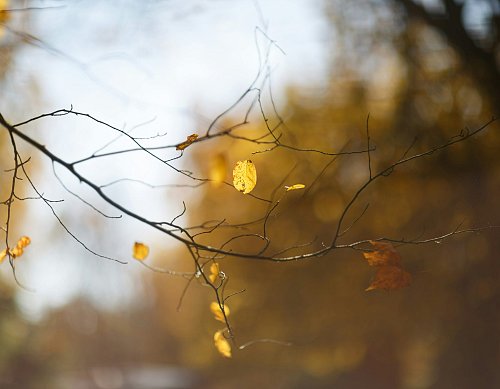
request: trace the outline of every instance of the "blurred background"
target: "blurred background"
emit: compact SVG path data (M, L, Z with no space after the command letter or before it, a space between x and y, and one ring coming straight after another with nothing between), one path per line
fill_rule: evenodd
M8 388L409 388L491 388L500 387L500 241L498 228L454 237L437 244L399 246L404 266L414 275L411 287L400 290L364 292L374 274L357 251L338 251L309 261L278 264L231 258L220 259L221 269L230 277L229 292L246 290L230 299L232 324L239 344L266 338L285 343L255 343L225 360L214 349L212 334L220 328L208 308L213 297L201 283L192 282L186 290L186 279L150 272L131 259L133 241L146 242L152 250L148 262L164 269L193 271L192 260L184 248L128 218L104 218L66 191L60 182L110 216L120 215L61 169L19 141L21 155L33 158L27 168L40 192L52 200L64 199L53 207L68 229L95 251L129 262L123 265L91 255L66 233L43 202L34 200L15 202L11 236L29 235L33 241L15 267L21 286L15 283L7 261L0 268L0 388ZM223 0L201 1L0 1L0 113L12 123L71 106L139 137L157 137L161 144L176 144L192 133L201 133L252 84L271 38L270 55L272 101L268 90L262 100L271 123L278 123L271 101L285 120L282 140L296 147L333 151L364 149L367 114L373 146L372 167L376 172L398 159L411 147L410 153L424 151L470 129L478 128L500 111L499 27L500 4L497 0L231 1ZM500 136L498 122L475 138L399 168L365 192L349 215L351 222L369 204L368 209L340 243L380 237L425 239L457 229L500 225ZM190 146L177 166L208 178L215 164L222 165L229 181L234 161L252 158L260 177L254 195L265 198L284 184L304 183L307 190L287 193L269 227L274 251L311 242L310 249L330 240L344 206L368 176L365 154L338 158L283 149L252 155L266 148L226 137ZM180 220L187 226L225 219L234 224L257 219L268 206L227 186L185 187L193 182L144 158L126 155L82 163L79 171L105 187L109 195L147 217L168 221L188 208ZM64 158L79 161L105 146L109 152L130 146L115 133L84 117L45 118L20 128ZM8 198L13 161L7 132L0 132L1 200ZM218 129L240 123L248 100L217 122ZM241 131L255 135L266 128L258 111ZM236 233L229 228L204 237L204 242L224 242ZM254 249L255 241L240 239L230 248L248 252ZM19 195L33 196L30 186L20 185ZM2 220L6 220L6 206L0 207Z

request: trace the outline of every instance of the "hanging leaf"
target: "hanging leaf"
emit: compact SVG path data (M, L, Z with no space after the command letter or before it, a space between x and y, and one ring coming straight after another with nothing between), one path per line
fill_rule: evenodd
M287 192L289 191L301 189L305 188L305 185L303 184L295 184L291 186L285 186L285 188Z
M212 302L210 305L210 309L213 314L214 314L214 318L219 321L225 323L225 318L223 313L218 302ZM230 315L230 311L229 307L225 304L224 305L224 310L226 317Z
M231 358L231 347L229 343L225 338L223 334L223 330L219 330L221 331L217 331L214 335L214 342L215 346L221 355L222 355L227 358Z
M181 143L176 146L176 150L181 150L181 151L185 149L198 139L198 135L196 134L190 134L185 141Z
M377 289L381 289L390 290L402 288L410 285L412 280L411 274L402 268L400 256L391 243L385 242L370 241L370 244L374 247L374 251L362 253L363 254L369 265L377 268L377 271L372 282L366 291Z
M256 185L257 179L257 174L255 166L251 160L246 160L244 161L238 161L235 166L233 170L233 184L236 189L241 192L245 194L249 193L253 190Z
M409 286L412 280L411 274L406 271L402 268L398 266L393 266L390 265L386 266L379 267L375 275L374 279L370 285L365 291L368 291L376 289L383 289L388 290L397 289Z
M18 247L24 248L30 244L31 243L31 239L30 238L26 236L22 236L19 240L17 244Z
M220 271L218 263L215 262L211 264L210 269L210 273L208 276L208 278L213 284L219 275Z
M390 243L374 241L370 241L370 243L375 249L375 251L362 253L370 266L381 266L390 265L401 266L401 258L399 254Z
M9 255L14 259L20 257L24 252L24 248L30 244L31 243L31 239L30 238L26 236L22 236L18 241L16 245L13 249L9 249L8 255ZM0 252L0 264L7 256L7 249L5 249Z
M133 248L133 257L137 260L141 261L145 260L149 253L149 248L148 246L144 244L139 242L135 242Z

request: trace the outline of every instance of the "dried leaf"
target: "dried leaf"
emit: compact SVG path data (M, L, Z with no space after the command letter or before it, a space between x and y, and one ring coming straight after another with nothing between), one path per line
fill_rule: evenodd
M135 242L133 248L133 257L138 260L142 261L145 260L149 253L149 248L148 246L144 244L139 242Z
M378 269L372 282L369 287L364 290L368 291L376 289L381 289L390 290L397 289L409 286L412 280L412 275L399 266L390 266L383 266Z
M389 290L402 288L410 285L412 278L411 274L402 268L400 256L391 243L385 242L370 241L375 250L371 252L367 252L363 254L369 265L378 268L374 278L374 279L366 291L377 289L382 289Z
M235 166L233 170L233 184L236 189L241 192L245 194L249 193L253 190L256 185L257 179L257 174L255 166L251 160L246 160L244 161L238 161Z
M208 276L209 279L213 284L219 275L220 271L218 263L214 262L210 267L210 273Z
M295 184L291 186L285 186L285 188L287 192L289 191L301 189L305 188L305 185L303 184Z
M210 170L209 175L211 182L213 186L217 187L225 181L227 173L227 161L224 153L219 153L212 158L210 166Z
M210 303L210 309L213 314L214 314L214 318L219 321L224 323L226 322L224 316L224 315L220 307L219 303L215 302ZM230 315L230 311L229 307L225 304L224 305L224 311L226 315L226 317Z
M370 266L376 266L374 267L389 265L400 266L401 258L398 252L394 248L391 243L380 242L374 241L369 241L375 249L375 251L362 253Z
M227 358L231 358L231 347L229 343L225 338L223 334L223 330L219 330L221 331L217 331L214 335L214 342L215 346L219 352L221 354L225 357Z
M181 151L185 149L198 139L198 135L196 134L190 134L185 141L181 143L176 146L176 150L181 150Z

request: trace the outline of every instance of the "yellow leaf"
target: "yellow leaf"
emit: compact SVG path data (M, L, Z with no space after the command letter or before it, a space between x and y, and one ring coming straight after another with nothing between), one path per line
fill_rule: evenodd
M235 166L233 170L233 184L236 189L241 192L245 194L249 193L253 190L256 185L257 181L257 174L255 166L251 160L246 160L244 161L238 161Z
M224 315L218 303L213 301L210 305L210 309L213 314L214 314L214 318L219 321L225 323L225 320ZM224 305L224 311L226 315L226 317L230 315L230 311L229 307L225 304Z
M181 143L176 146L176 150L183 150L185 149L193 143L198 137L198 135L196 134L190 134L185 141Z
M2 263L6 257L7 255L7 250L5 249L1 251L0 254L0 263Z
M227 166L227 161L225 156L222 152L212 158L211 163L209 175L212 185L216 187L220 186L220 184L224 182L226 178Z
M17 243L17 247L25 248L27 246L31 243L31 239L30 238L26 236L22 236Z
M223 334L223 330L219 330L221 331L217 331L214 335L214 342L215 346L221 355L222 355L227 358L231 358L231 347L229 343L225 338Z
M22 247L16 246L14 249L10 250L10 255L14 258L20 257L23 253L23 251L24 251Z
M305 188L305 185L303 184L295 184L291 186L285 186L287 192L289 191L301 189Z
M133 257L138 260L141 260L139 261L145 260L149 253L149 248L148 246L144 244L139 242L135 242L134 244L133 251Z
M214 282L217 278L219 275L220 271L218 263L214 262L210 267L210 274L208 277L211 282L214 283Z

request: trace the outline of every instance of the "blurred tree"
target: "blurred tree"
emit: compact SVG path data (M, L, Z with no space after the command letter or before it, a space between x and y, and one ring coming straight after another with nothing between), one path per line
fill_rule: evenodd
M190 135L175 145L147 146L143 142L162 137L135 137L85 113L63 110L41 115L45 118L76 115L123 137L133 144L129 149L108 152L97 148L89 157L74 161L63 160L48 147L17 129L41 116L13 126L0 115L5 134L23 140L89 187L115 209L183 243L187 249L187 270L189 308L183 309L183 320L171 319L182 289L173 294L172 283L155 274L156 303L132 313L127 324L112 315L98 317L81 301L51 315L49 330L41 333L30 357L64 355L54 360L69 369L132 363L145 360L161 363L180 363L203 370L208 382L203 387L272 387L407 388L486 387L500 383L497 368L500 347L496 329L500 323L497 307L500 299L497 230L486 230L472 236L440 240L435 238L465 228L498 224L497 194L500 186L499 131L487 131L472 139L467 136L488 121L498 102L494 87L495 74L485 53L491 47L472 39L464 43L475 47L461 48L454 31L467 34L456 4L445 2L446 23L435 22L437 13L412 2L351 2L330 3L325 7L332 20L332 50L342 54L332 59L330 80L319 88L290 87L282 115L275 111L276 103L262 92L269 76L264 65L256 81L237 102L251 99L241 121L230 108L203 133ZM131 206L120 203L79 169L84 163L121 155L135 155L139 150L182 178L203 195L196 210L192 204L170 220L149 219ZM373 273L362 256L371 238L384 238L403 243L397 248L415 279L412 287L394 293L364 292ZM220 329L208 307L214 298L231 306L230 322L235 330L237 359L222 360L213 346L213 333ZM237 161L251 159L258 168L258 186L246 196L235 190L224 176ZM186 150L195 157L193 173L174 164ZM397 166L397 160L434 149L429 155ZM14 149L15 173L22 175L24 162ZM299 183L305 184L305 189L287 192L284 187ZM478 63L471 68L465 59L474 51ZM191 219L187 227L176 222L187 213ZM216 259L222 273L208 269ZM416 244L432 236L433 245ZM34 195L47 202L33 184ZM430 25L412 21L417 16ZM468 140L451 146L450 140ZM278 263L286 255L287 264ZM434 33L436 28L447 38Z
M493 230L457 240L452 244L399 247L405 262L415 275L412 287L390 294L364 291L371 274L359 253L334 250L321 259L284 265L220 259L221 269L230 277L232 289L244 288L247 292L231 299L232 321L239 337L292 342L292 347L272 343L252 344L230 364L231 369L217 375L217 387L255 387L271 381L275 387L398 388L452 388L493 387L500 384L497 366L500 347L498 306L500 299L497 231ZM497 44L485 45L490 33L485 33L482 41L473 39L465 29L463 19L455 16L459 6L446 1L444 13L432 12L412 2L363 2L329 3L327 9L333 20L334 35L331 40L341 55L332 61L332 75L329 85L319 88L290 88L285 113L287 130L281 139L296 146L318 150L325 145L360 147L365 141L365 115L370 112L370 136L376 149L372 154L373 171L378 171L406 153L421 152L454 136L459 128L485 123L498 106L498 66L491 60L496 56ZM376 236L410 239L443 233L443 228L496 224L500 216L495 205L500 185L500 137L496 128L486 135L397 169L362 196L353 214L363 216L342 239L353 240ZM272 248L293 247L313 241L327 243L344 208L367 175L366 160L355 156L338 157L297 154L285 149L251 156L260 173L257 194L270 192L281 184L306 183L306 191L287 194L267 226ZM252 198L243 199L229 187L207 188L198 208L190 213L193 223L214 219L236 223L262 214L262 206ZM231 163L261 149L231 139L221 139L197 150L198 163L209 175L209 161L225 156ZM250 251L254 243L250 237L232 245L233 250ZM218 240L229 240L233 233L222 229ZM186 363L200 363L200 353L187 358ZM203 338L194 338L191 348L199 348ZM208 308L205 315L195 322L210 321ZM427 15L416 24L414 17ZM468 39L457 38L456 34L466 34ZM250 225L243 231L255 233ZM283 172L290 172L283 183ZM157 287L167 293L163 283ZM493 31L493 23L485 28Z

